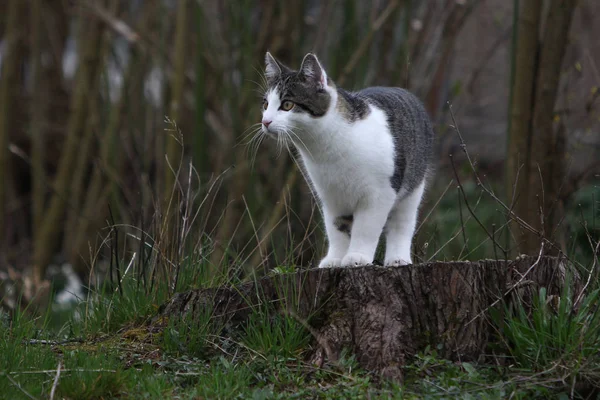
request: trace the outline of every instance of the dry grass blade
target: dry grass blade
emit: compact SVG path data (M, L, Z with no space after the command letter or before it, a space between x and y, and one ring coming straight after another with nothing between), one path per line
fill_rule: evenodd
M62 360L60 360L57 368L56 373L51 390L49 399L52 400L54 399L55 393L58 386L59 381L62 367Z

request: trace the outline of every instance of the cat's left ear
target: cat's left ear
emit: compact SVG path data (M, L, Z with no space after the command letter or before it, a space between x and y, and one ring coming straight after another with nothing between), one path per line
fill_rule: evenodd
M302 64L300 68L299 73L305 77L310 81L317 84L322 88L327 87L327 75L325 71L322 67L315 54L309 53L303 58Z
M268 81L273 80L281 75L282 71L281 65L277 61L268 51L265 56L265 63L266 67L265 70L265 74Z

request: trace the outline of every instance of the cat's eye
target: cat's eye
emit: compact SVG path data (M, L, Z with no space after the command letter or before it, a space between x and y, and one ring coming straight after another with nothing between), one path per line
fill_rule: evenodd
M267 100L263 100L263 110L267 110L268 106L268 102Z
M290 101L284 101L281 106L281 109L285 111L289 111L294 107L294 103Z

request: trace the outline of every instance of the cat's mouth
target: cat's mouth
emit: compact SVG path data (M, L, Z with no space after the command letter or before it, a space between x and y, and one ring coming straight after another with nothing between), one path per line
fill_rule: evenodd
M269 137L275 139L276 139L279 134L280 133L276 130L272 128L268 128L264 126L263 125L262 130L263 134L265 134Z

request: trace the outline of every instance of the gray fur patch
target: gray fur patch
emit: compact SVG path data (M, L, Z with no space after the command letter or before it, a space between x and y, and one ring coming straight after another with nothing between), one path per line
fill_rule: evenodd
M338 95L338 100L336 105L336 109L344 118L350 122L354 122L365 118L369 115L370 111L368 104L365 100L355 94L346 91L342 89L337 89Z
M351 232L353 221L353 215L347 215L343 216L335 217L334 221L334 225L339 231L348 235L349 236L351 236Z
M403 88L373 87L359 91L356 94L384 111L387 116L389 128L394 139L395 165L394 172L390 179L391 187L398 192L402 187L410 194L426 177L426 172L430 167L433 150L434 134L430 120L424 107L418 98Z

